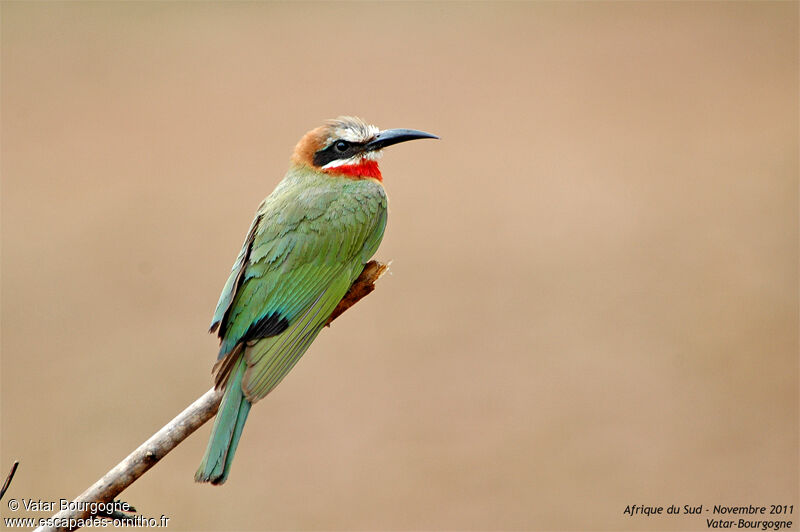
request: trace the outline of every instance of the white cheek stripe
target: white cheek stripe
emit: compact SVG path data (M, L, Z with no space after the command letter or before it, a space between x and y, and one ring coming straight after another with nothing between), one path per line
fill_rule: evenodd
M358 156L345 159L333 160L322 167L322 169L326 169L349 165L355 165L359 163L363 160L378 160L382 154L381 150L377 150L364 153Z
M360 161L361 157L351 157L353 158L334 160L323 166L322 169L327 169L347 165L352 165L356 164Z

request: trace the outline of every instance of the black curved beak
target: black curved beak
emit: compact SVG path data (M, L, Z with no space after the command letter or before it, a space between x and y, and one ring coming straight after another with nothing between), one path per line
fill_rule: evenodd
M365 151L374 151L399 143L417 139L429 138L437 139L440 138L432 134L417 130L409 129L387 129L379 132L377 136L372 140L364 145Z

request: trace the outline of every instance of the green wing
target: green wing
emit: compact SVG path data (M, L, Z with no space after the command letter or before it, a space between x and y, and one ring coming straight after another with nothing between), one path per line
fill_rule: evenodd
M314 178L292 179L290 175L260 207L221 296L211 329L218 329L221 340L220 358L238 358L242 350L247 367L242 383L243 392L251 403L269 393L299 359L324 325L328 317L379 245L386 224L386 198L381 185L368 181L339 180L326 176L316 182ZM221 361L225 367L236 361Z

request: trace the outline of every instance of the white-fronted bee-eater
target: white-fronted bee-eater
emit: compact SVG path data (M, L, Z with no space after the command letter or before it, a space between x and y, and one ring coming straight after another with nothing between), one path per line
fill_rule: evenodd
M387 221L387 201L377 160L384 148L404 141L438 137L421 131L406 129L381 130L354 117L339 117L307 133L296 146L288 172L275 189L260 205L220 297L209 331L218 333L221 344L218 359L213 370L216 387L224 392L206 451L195 477L196 481L222 485L228 477L235 452L251 405L271 392L303 355L380 244Z

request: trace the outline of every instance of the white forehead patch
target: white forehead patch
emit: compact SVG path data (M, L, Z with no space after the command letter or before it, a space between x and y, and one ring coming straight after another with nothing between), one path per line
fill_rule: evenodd
M375 126L368 124L359 118L343 116L328 122L330 129L330 134L326 142L326 146L339 139L354 143L362 143L370 140L379 133L380 129Z
M377 127L365 124L365 127L355 127L349 126L345 127L341 127L334 129L334 137L355 143L367 142L380 132Z

